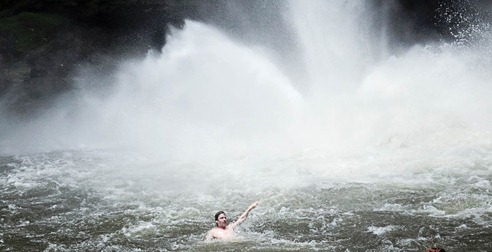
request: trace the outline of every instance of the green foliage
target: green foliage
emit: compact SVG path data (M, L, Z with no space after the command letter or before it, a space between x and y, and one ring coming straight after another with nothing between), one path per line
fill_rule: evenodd
M147 38L151 37L152 41L142 43L149 43L159 48L162 46L166 25L171 24L177 26L182 25L185 11L193 10L198 1L194 0L0 0L0 53L9 58L24 55L45 45L56 35L60 35L63 22L67 23L74 29L92 29L104 32L110 38L115 38L116 43L126 43L120 46L127 46L128 42L136 41L140 38ZM117 40L118 36L129 38L124 40Z
M2 50L8 50L17 53L26 53L42 46L46 44L55 30L62 24L64 19L60 16L51 14L41 13L23 12L17 15L1 19L0 20L0 45Z

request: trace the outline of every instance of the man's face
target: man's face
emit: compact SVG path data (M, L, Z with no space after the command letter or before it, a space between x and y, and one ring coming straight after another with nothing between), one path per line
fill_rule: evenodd
M225 228L227 225L227 219L225 214L223 213L219 215L217 220L216 222L218 227Z

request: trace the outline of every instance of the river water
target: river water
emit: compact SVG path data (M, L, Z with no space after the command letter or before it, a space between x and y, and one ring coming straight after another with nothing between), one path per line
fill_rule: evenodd
M175 163L155 162L142 157L102 151L77 151L55 152L31 155L5 156L1 159L2 230L1 245L5 251L279 251L299 250L310 251L424 251L425 247L439 245L454 251L488 251L492 248L491 237L492 212L491 171L492 160L489 148L460 150L452 154L459 157L453 165L431 164L426 160L415 161L407 170L383 174L365 174L363 179L355 172L352 179L334 175L329 172L315 173L310 168L325 163L322 157L264 161L257 163L247 159L205 167L196 163ZM203 242L204 236L213 225L213 214L220 209L226 211L230 219L235 219L255 200L261 201L238 231L237 239L230 242ZM344 163L343 169L356 171L359 164ZM367 164L363 169L372 169L373 165ZM390 166L407 166L394 162Z
M274 43L254 43L209 24L188 20L183 30L173 30L162 53L150 52L145 58L126 60L112 73L102 73L95 68L82 69L74 81L79 88L55 101L47 112L29 120L3 118L0 142L0 250L13 251L422 251L431 246L441 246L450 251L492 251L492 245L492 105L490 32L487 23L477 23L459 36L455 42L436 42L392 50L381 32L368 21L368 6L358 1L307 2L291 1L283 10L284 25L271 33L289 30L292 37L287 46L275 51ZM213 213L223 209L233 221L253 202L258 200L259 204L240 227L236 238L228 242L204 242L205 233L214 226Z

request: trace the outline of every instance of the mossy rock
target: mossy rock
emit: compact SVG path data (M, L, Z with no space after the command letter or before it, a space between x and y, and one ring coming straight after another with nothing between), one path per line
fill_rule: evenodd
M17 15L1 19L0 20L0 52L11 54L26 54L47 44L64 22L66 20L61 16L53 14L41 13L23 12Z

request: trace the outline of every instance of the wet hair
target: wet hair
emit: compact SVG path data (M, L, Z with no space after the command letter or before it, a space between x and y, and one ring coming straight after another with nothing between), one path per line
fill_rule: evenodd
M447 252L443 249L438 247L432 247L428 249L427 248L426 252Z
M215 221L217 221L219 217L219 215L224 214L225 216L225 212L224 211L220 211L216 213L215 216ZM216 225L217 226L218 226L217 222Z

